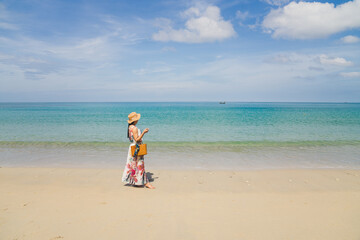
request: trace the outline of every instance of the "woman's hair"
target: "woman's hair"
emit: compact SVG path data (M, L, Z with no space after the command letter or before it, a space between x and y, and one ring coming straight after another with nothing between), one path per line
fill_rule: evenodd
M127 137L129 140L130 141L131 141L130 137L129 130L130 125L134 125L134 124L136 121L133 122L128 124L127 133Z

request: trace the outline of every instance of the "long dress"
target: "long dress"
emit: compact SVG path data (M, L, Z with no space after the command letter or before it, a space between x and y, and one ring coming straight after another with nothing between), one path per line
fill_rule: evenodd
M131 154L131 146L135 146L136 142L133 137L132 130L133 126L134 128L136 126L132 125L131 124L128 130L130 135L131 143L128 150L127 160L125 168L123 174L122 178L122 182L128 184L141 186L139 185L144 185L149 182L148 181L147 176L145 171L144 160L144 156L137 156L135 159ZM141 134L141 132L139 128L138 130L138 136L142 135Z

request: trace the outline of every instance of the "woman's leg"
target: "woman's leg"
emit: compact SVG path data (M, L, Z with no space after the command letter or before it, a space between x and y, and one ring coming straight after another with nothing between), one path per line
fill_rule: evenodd
M155 187L150 184L149 180L145 171L144 163L144 159L142 157L142 159L138 161L138 163L137 167L139 171L140 171L143 176L142 176L144 180L144 186L151 189L155 189Z

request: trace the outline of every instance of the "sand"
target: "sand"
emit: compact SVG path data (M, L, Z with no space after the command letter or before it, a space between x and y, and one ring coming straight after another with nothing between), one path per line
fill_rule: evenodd
M178 171L155 170L150 172L156 190L125 186L121 182L122 169L75 169L53 168L0 168L0 240L31 239L35 240L66 239L85 240L128 239L286 239L360 240L360 170L268 170L246 171Z

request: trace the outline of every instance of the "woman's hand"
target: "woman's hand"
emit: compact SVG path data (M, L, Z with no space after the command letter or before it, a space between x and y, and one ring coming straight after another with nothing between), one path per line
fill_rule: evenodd
M143 133L145 134L146 133L149 131L149 128L145 128L147 129L144 129Z

